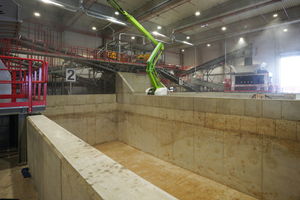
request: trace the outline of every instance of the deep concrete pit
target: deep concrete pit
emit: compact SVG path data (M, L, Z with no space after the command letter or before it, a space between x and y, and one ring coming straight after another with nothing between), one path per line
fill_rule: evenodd
M219 199L233 199L254 200L255 198L247 195L203 177L182 168L174 165L150 155L123 143L118 141L96 145L94 147L131 171L153 184L175 197L182 200L197 200L204 199L202 200L212 199L210 200Z

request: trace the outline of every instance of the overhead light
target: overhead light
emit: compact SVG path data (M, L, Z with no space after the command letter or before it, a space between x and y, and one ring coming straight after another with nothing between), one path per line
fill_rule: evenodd
M198 11L194 14L197 16L201 15L200 14L200 12Z
M182 53L183 52L186 50L182 49Z
M135 38L133 35L131 39L134 40Z
M126 25L124 22L121 22L116 20L112 18L107 18L107 20L117 24Z
M94 30L98 29L96 27L92 27L93 31Z
M222 27L222 30L225 31L226 29L226 27Z
M55 5L63 7L66 7L64 5L54 2L50 0L40 0L45 3L49 3Z
M207 23L206 25L202 25L201 27L205 27L209 25Z
M35 12L34 15L38 17L40 16L40 13Z
M187 35L187 39L190 39L189 35L188 37Z
M241 37L240 40L241 42L244 41L244 38Z
M185 41L183 41L183 43L193 46L195 46L193 44Z
M208 47L210 47L210 44L207 44Z
M115 15L119 15L119 11L118 13L116 10Z
M159 29L161 29L161 26L156 27Z
M158 31L153 31L155 32L151 32L153 33L151 34L158 35L165 38L170 38L162 34L157 32Z
M286 32L289 30L287 29L282 30L285 32Z
M274 14L273 17L277 17L278 15L279 14Z

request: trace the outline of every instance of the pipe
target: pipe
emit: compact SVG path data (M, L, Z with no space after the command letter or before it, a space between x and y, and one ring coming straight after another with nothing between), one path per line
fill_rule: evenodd
M197 78L197 74L196 74L197 72L196 67L197 69L196 65L197 67L197 62L196 57L197 59L196 55L197 57L197 48L195 45L195 81ZM195 91L197 94L197 85L195 85Z
M269 23L269 22L266 18L257 7L253 2L252 0L251 1L251 2L262 16L265 20Z
M227 42L225 37L225 61L224 67L225 75L224 80L226 76L227 62L227 49L226 51L227 47L227 43L226 42Z
M291 23L291 21L287 12L282 2L282 0L280 0L282 6L285 12L285 13L289 20Z
M115 41L115 37L114 30L110 27L111 23L108 24L104 27L100 29L97 29L96 32L96 48L95 49L99 48L98 47L98 31L100 31L106 29L108 27L112 29L113 31L113 41Z
M107 26L113 31L113 41L115 41L115 31L111 26Z
M124 33L120 33L119 36L119 54L120 55L121 55L121 36L124 35L133 36L142 37L143 39L143 45L145 45L145 37L142 35L134 34ZM119 56L119 60L120 62L120 57L121 56Z
M108 51L107 47L109 43L110 44L115 42L117 41L112 41L108 43L106 43L106 47L105 51L107 52Z
M173 43L169 43L167 42L162 40L156 39L157 41L163 43L167 44L171 44Z
M175 41L181 43L193 46L196 46L194 44L184 41L178 40L174 37Z
M60 1L50 0L46 0L48 1L42 0L40 0L40 1L52 4L57 7L73 12L78 12L81 8L85 14L91 17L97 18L100 19L107 21L109 21L120 25L127 26L131 26L128 22L124 22L119 20L116 18L109 16L105 15L95 12L84 9L82 4L81 2L79 7L75 7L71 5L59 2Z
M126 26L130 26L131 28L131 26L128 22L124 22L119 20L116 18L109 16L98 13L91 11L85 10L83 7L82 9L86 15L92 17L100 19L107 21L109 21L116 24Z

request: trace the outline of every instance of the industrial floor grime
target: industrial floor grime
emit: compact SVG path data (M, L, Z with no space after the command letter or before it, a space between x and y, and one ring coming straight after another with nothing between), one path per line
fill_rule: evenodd
M250 196L203 177L184 169L164 161L118 141L96 145L94 147L114 160L146 180L172 195L181 200L212 200L216 199L229 200L252 200L257 199Z
M27 178L23 178L23 177L21 173L21 169L26 167L28 166L18 166L18 155L14 156L3 158L0 159L0 199L9 199L30 200L38 200L38 196L34 186L33 179L32 181L31 177Z

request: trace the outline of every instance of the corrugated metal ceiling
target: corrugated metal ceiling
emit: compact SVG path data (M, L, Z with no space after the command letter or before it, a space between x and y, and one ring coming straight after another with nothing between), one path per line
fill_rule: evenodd
M250 18L262 15L258 12L260 11L263 14L275 13L279 11L282 11L283 9L281 2L277 2L277 3L272 4L264 6L257 8L260 10L259 11L256 8L253 9L242 13L221 19L223 23L229 24L240 21L240 20L244 19L246 22L249 17ZM300 0L286 0L282 2L285 8L286 9L287 9L295 7L300 6ZM225 26L225 25L219 22L215 22L217 23L210 24L208 25L212 28L216 28L220 26ZM195 30L199 32L203 32L207 30L203 28L196 28ZM188 30L187 31L183 33L189 34L193 33L192 32ZM246 23L244 24L247 25Z

